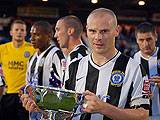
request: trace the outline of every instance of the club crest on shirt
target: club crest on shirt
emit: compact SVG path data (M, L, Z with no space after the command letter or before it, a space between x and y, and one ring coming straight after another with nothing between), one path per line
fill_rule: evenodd
M24 57L28 58L29 56L30 58L30 52L29 51L25 51L24 53Z
M112 86L119 87L122 85L124 79L124 75L125 76L123 72L116 70L117 71L113 71L111 75L111 80L110 81Z
M160 59L158 59L157 62L157 67L160 68Z

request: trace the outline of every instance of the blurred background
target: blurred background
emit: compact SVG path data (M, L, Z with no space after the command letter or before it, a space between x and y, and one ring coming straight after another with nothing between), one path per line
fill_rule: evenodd
M116 43L117 48L121 51L131 56L138 50L135 39L134 30L136 25L144 21L148 21L152 23L156 26L158 34L160 35L160 0L0 0L0 44L6 43L6 42L10 41L10 37L9 32L11 22L16 19L20 19L24 20L27 24L28 34L26 40L29 41L29 31L31 26L35 21L42 20L46 20L52 24L54 30L54 28L55 24L58 18L63 17L63 16L72 14L75 15L80 18L84 25L84 27L86 23L86 19L89 13L94 9L101 7L109 8L115 12L117 16L119 25L121 26L121 32L117 38ZM157 46L159 46L160 44L160 37L158 39ZM85 34L85 29L84 32Z

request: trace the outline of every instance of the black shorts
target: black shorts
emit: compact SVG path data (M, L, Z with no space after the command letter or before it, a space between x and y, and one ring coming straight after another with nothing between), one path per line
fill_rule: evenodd
M22 107L22 102L21 102L19 97L18 94L14 93L16 94L9 94L3 95L3 96L0 102L0 120L29 120L29 115L28 110L27 112L23 106Z

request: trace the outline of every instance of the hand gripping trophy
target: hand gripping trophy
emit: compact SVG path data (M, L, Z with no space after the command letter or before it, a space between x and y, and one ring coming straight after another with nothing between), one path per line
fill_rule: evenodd
M21 89L22 90L24 94L29 94L30 97L34 99L38 106L41 114L41 120L69 120L74 117L81 114L83 113L75 113L75 112L78 107L78 106L83 104L84 98L82 94L79 94L74 91L64 89L63 86L63 84L64 80L61 81L57 79L57 76L55 75L53 70L51 70L51 76L49 80L54 86L40 86L36 84L32 83L30 83ZM64 67L63 74L65 74L65 69ZM62 78L64 79L64 77Z

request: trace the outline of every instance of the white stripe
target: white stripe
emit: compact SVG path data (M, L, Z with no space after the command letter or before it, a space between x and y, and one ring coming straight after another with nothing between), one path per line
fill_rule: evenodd
M148 99L138 98L136 99L135 99L132 101L131 102L130 106L140 106L142 104L149 104L149 100Z
M91 120L103 120L103 117L104 115L96 113L95 113L91 115Z
M1 75L0 78L0 86L3 86L4 85Z
M158 71L157 73L157 54L155 55L150 57L148 61L149 65L149 75L150 77L156 75L157 75Z

